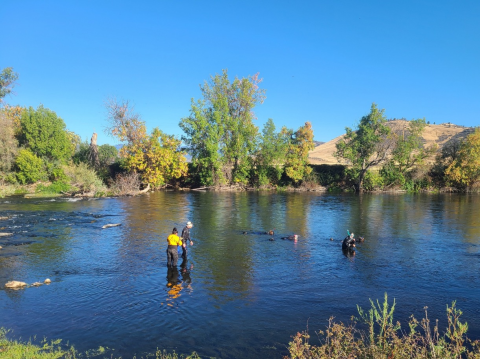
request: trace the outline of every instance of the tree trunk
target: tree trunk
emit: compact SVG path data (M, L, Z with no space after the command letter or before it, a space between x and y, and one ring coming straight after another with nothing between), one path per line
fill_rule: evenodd
M91 140L89 151L89 156L90 162L94 169L97 170L100 168L99 158L98 153L97 138L97 134L93 133Z

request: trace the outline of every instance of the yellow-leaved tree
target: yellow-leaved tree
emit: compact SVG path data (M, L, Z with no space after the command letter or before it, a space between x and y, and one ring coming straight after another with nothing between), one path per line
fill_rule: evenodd
M308 152L314 148L313 137L313 130L310 122L306 122L305 125L300 127L291 137L291 141L287 150L285 166L285 174L289 177L296 183L303 179L312 172L312 168L308 164ZM281 130L284 132L287 130L283 129Z
M114 100L110 100L107 105L109 115L108 119L111 127L107 128L108 133L120 140L123 144L118 154L124 159L124 166L129 172L139 173L143 185L155 188L161 188L165 186L175 179L179 179L187 174L187 164L185 153L180 150L181 141L171 135L167 135L156 127L149 136L147 133L145 122L141 120L139 115L134 112L132 107L126 102L119 103Z
M461 144L456 157L445 171L445 175L448 181L461 188L465 188L472 187L480 182L480 128L477 127L473 133L467 136L465 140Z

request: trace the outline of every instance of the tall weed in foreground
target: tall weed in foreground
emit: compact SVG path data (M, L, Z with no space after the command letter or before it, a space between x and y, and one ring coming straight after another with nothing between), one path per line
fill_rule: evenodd
M391 359L395 358L442 359L480 359L480 341L472 341L465 336L468 328L467 323L460 320L462 312L456 308L455 301L451 306L447 306L447 327L444 333L440 333L437 320L432 328L426 307L425 310L425 317L420 321L411 315L408 325L408 331L403 331L399 322L393 322L393 315L396 301L390 307L387 295L386 293L383 304L370 300L371 307L367 312L357 306L359 318L352 317L352 322L348 325L337 323L331 317L325 331L318 331L320 345L310 345L309 340L310 336L306 332L298 333L289 344L289 355L284 358L307 359L325 359L329 358L336 359ZM367 325L367 330L357 329L357 319Z

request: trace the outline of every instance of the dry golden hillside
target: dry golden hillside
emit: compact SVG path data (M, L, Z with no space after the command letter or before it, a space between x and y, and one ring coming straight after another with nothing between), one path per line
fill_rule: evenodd
M423 132L424 145L428 147L436 143L439 151L448 141L453 140L462 139L475 130L470 127L459 126L452 124L441 124L439 125L427 125ZM312 164L339 164L338 160L332 155L336 150L336 143L344 137L344 134L330 141L316 147L311 151L309 153L309 162ZM400 133L408 127L408 121L404 120L392 120L387 123L395 132Z

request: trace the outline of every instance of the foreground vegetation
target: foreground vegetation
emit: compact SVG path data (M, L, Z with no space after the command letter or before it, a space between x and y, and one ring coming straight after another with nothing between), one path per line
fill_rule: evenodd
M106 106L108 128L107 133L120 143L120 150L108 144L98 146L95 132L89 143L67 129L64 121L53 111L42 106L36 108L7 105L3 99L11 93L18 76L10 67L0 73L0 196L25 193L33 193L39 196L55 195L84 196L128 195L169 186L177 188L291 189L312 190L323 186L333 190L353 190L357 192L396 189L411 191L436 190L446 187L461 191L478 191L480 187L480 133L478 129L465 139L452 141L439 152L436 146L425 148L422 141L422 133L427 123L424 119L411 120L398 134L388 127L384 111L373 104L368 114L362 117L356 129L346 128L346 136L338 142L335 155L345 166L312 166L308 164L308 153L314 148L313 129L309 121L295 130L283 127L278 131L272 119L268 120L261 131L255 124L254 107L264 101L266 92L260 86L262 80L257 75L230 80L226 69L201 85L202 99L191 101L190 116L180 119L179 126L184 134L179 138L165 133L156 127L148 134L146 123L127 101L109 100ZM428 161L438 152L435 163Z
M39 345L33 344L31 340L27 342L22 342L15 340L6 339L7 330L0 328L0 358L11 359L70 359L93 358L116 358L121 359L121 357L115 357L114 354L107 354L108 350L102 347L95 350L90 350L85 353L80 353L72 347L66 348L65 345L61 345L61 340L57 340L49 342L45 340ZM155 353L136 357L132 359L200 359L196 353L189 355L180 355L174 352L169 354L165 351L157 350Z
M285 358L298 359L356 358L361 359L419 358L418 359L437 358L441 359L480 358L480 341L472 341L466 337L468 326L466 322L462 323L460 319L462 312L456 308L455 301L451 306L447 306L447 327L442 334L437 321L433 324L428 317L427 307L424 318L419 321L412 315L409 320L407 330L403 330L399 322L394 322L393 317L395 306L395 299L390 306L385 293L384 303L371 301L371 307L367 312L357 306L359 318L353 317L351 324L336 323L332 316L325 331L317 332L320 342L319 346L309 344L310 335L306 332L298 333L289 344L289 355ZM358 321L367 329L360 329L356 327Z
M444 332L440 331L438 320L432 323L425 308L425 317L419 321L412 315L408 323L408 330L403 330L399 322L394 322L393 317L396 303L390 304L386 293L383 303L371 301L371 307L367 312L357 305L358 318L352 317L351 324L336 323L333 317L330 318L326 330L317 332L320 344L310 344L310 336L307 332L297 333L287 347L289 353L284 359L408 359L428 359L432 358L447 359L480 359L480 341L471 341L466 335L468 324L460 320L462 313L456 306L455 302L446 308L447 320L447 326ZM30 342L24 343L7 339L5 329L0 329L0 358L21 359L52 359L63 358L67 359L82 358L113 358L115 354L108 354L103 347L80 355L73 347L64 349L60 344L60 340L49 342L44 341L43 345L35 345ZM200 359L196 352L186 356L158 350L154 353L134 358L167 359Z

